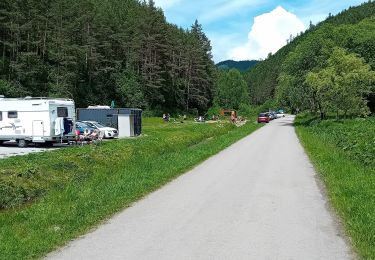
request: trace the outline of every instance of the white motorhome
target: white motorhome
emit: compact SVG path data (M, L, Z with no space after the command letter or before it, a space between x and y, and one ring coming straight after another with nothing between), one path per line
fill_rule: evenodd
M25 147L30 143L42 143L49 144L74 140L75 136L75 105L73 100L69 99L58 99L38 97L14 98L4 98L0 96L0 144L5 141L16 140L19 147Z

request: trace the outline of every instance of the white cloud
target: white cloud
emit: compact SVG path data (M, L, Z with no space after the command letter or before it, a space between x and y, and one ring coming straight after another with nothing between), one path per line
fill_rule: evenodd
M254 18L254 23L248 35L248 42L241 46L231 49L227 55L232 59L237 60L256 59L265 58L270 53L275 53L286 44L286 40L292 35L295 35L300 32L305 30L306 28L303 22L295 15L287 11L279 5L278 7L269 13L263 14Z
M214 59L215 63L222 61L228 58L226 54L227 50L236 47L238 41L241 37L241 35L237 33L230 34L228 33L224 34L215 32L216 33L208 33L207 35L209 38L213 47L212 52Z
M154 0L156 6L160 7L164 10L169 8L175 5L181 1L182 0Z

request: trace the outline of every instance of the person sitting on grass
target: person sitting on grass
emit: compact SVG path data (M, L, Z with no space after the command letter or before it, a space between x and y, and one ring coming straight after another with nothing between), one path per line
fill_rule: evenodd
M234 111L232 111L231 116L230 118L232 123L236 123L236 116Z
M170 120L170 114L169 113L165 114L165 112L162 117L164 122L169 122Z
M77 144L79 140L80 142L81 140L80 130L78 129L76 129L75 132L75 140Z
M86 128L83 133L83 139L87 141L90 141L91 140L90 131L90 130Z
M96 129L92 132L91 136L91 140L95 140L98 139L99 133L100 130Z

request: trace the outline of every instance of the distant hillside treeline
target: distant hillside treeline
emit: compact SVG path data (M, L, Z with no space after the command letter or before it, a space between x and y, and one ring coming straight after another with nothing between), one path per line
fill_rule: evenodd
M188 31L167 23L162 10L155 7L154 1L116 0L1 0L0 8L0 94L11 97L28 95L37 96L53 96L74 98L78 106L85 106L91 104L110 104L110 100L116 100L118 105L154 109L174 108L185 109L196 108L204 110L210 107L213 97L215 66L212 60L210 42L196 21Z
M248 70L259 62L260 61L253 60L237 61L231 60L227 60L225 61L219 62L219 63L215 65L220 69L224 69L228 70L232 69L236 69L240 71L244 72Z
M368 80L363 82L346 79L346 83L332 80L326 75L329 82L312 82L313 76L322 76L330 72L332 77L335 72L338 76L334 79L339 79L339 73L349 73L339 69L337 57L332 57L333 53L342 58L340 62L356 63L362 69L361 73L365 73L369 69L375 70L375 2L370 1L359 6L350 8L335 16L329 16L327 20L315 26L311 25L306 32L298 36L275 54L254 66L245 76L249 89L251 104L261 104L278 96L280 100L293 109L300 108L317 109L318 101L315 95L320 95L327 104L329 98L338 99L337 93L341 93L338 88L335 93L323 92L324 84L328 87L337 85L341 87L346 84L352 84L352 87L346 86L348 90L360 84L364 89L358 89L355 95L365 95L370 102L370 106L374 109L374 83L370 82L371 75L360 74ZM353 69L350 73L355 76L361 75ZM316 73L311 76L307 81L309 73ZM328 105L332 107L332 102Z

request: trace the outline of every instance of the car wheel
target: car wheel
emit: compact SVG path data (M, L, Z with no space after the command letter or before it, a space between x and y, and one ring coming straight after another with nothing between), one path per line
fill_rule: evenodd
M24 140L25 139L20 139L17 141L18 147L23 148L24 148L28 146L28 141Z

